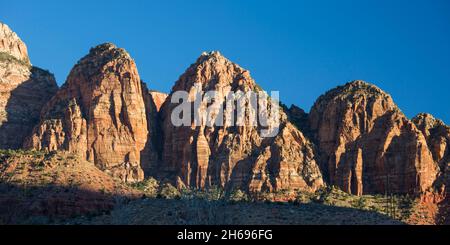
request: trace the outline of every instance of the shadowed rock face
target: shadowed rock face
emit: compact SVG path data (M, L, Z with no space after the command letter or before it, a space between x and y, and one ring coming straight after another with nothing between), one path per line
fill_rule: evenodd
M0 149L17 149L21 147L26 136L30 134L33 127L39 119L39 113L45 103L56 93L57 87L54 76L50 73L36 67L32 67L28 58L26 45L20 39L17 34L11 31L7 25L0 23Z
M163 154L163 163L159 168L170 179L176 182L179 187L184 186L199 188L218 186L229 188L240 188L251 192L290 189L302 189L312 192L323 185L322 178L314 157L314 151L311 143L288 121L285 112L280 112L281 121L280 130L276 137L268 138L261 138L260 133L262 126L231 126L226 124L222 126L185 126L175 127L171 122L171 113L178 104L170 103L173 92L181 90L192 93L195 84L201 84L203 92L212 90L217 91L220 97L224 97L230 91L258 91L259 87L250 76L248 71L229 61L217 52L203 53L195 63L189 67L172 88L172 92L164 103L160 112L163 122L164 143ZM249 120L248 115L245 120Z
M440 169L444 171L450 162L450 127L446 125L440 120L435 118L429 114L422 113L418 115L414 118L412 120L417 127L421 130L426 139L434 159L439 165Z
M164 93L154 92L150 92L144 82L142 82L142 96L144 101L146 113L148 134L146 144L144 148L141 152L141 166L144 171L145 177L152 176L157 176L157 169L158 165L161 161L162 143L162 136L161 121L159 111L161 104L162 97L164 97Z
M386 191L397 193L408 193L423 192L432 186L438 172L437 166L429 149L425 138L420 130L401 113L390 96L374 86L361 81L355 81L331 90L319 98L311 110L309 117L310 126L319 149L322 169L329 183L340 187L345 191L355 194L382 193Z
M412 119L412 120L425 136L429 147L432 153L434 160L438 163L440 170L440 174L435 183L436 188L440 197L444 197L444 199L439 205L439 213L437 218L437 222L443 224L450 224L450 151L450 127L446 125L440 120L435 118L431 114L421 113Z
M148 155L142 151L148 150L147 143L148 135L147 109L144 103L143 89L135 63L126 51L108 43L92 48L89 54L80 60L71 71L65 84L44 108L41 114L41 121L35 128L32 135L24 145L29 148L52 150L64 150L77 153L101 169L111 173L126 182L141 181L144 177L141 165L141 154Z

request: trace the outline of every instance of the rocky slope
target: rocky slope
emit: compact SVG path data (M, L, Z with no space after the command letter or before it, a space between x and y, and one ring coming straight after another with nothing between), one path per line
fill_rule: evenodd
M30 135L32 128L39 119L39 113L44 104L56 93L57 87L55 79L51 73L36 67L31 66L28 56L26 46L20 39L7 25L0 23L0 149L16 149L21 147L26 136Z
M57 152L21 151L0 150L0 224L173 224L188 224L192 225L205 224L353 224L401 224L405 220L398 221L386 215L381 208L385 206L383 198L365 196L363 204L358 204L362 197L352 196L337 190L322 189L314 193L305 193L299 192L294 196L294 203L269 203L263 200L276 200L269 196L262 200L249 202L245 194L237 192L226 198L219 190L180 192L172 186L160 183L153 178L141 183L128 185L98 169L95 165L71 153ZM405 206L404 211L410 213L409 208Z
M450 127L446 125L440 120L435 118L429 114L422 113L418 115L414 118L412 120L417 127L421 130L426 139L434 160L438 163L442 173L448 172L448 166L450 163Z
M139 191L133 189L125 185L119 180L111 177L90 163L74 154L64 153L46 153L34 151L0 151L0 224L18 224L47 223L54 219L69 218L84 215L90 215L101 214L112 209L118 201L133 198L140 197Z
M148 96L148 92L141 82L135 63L126 51L117 47L110 43L106 43L91 49L88 55L81 59L74 67L70 73L65 84L42 110L39 124L34 128L32 136L25 142L25 147L41 150L63 150L78 154L101 169L127 182L143 181L144 173L141 165L147 166L146 159L141 159L141 155L152 155L148 152L152 147L148 147L149 129L149 123L147 119L150 107L145 105L144 97Z
M362 81L354 81L330 90L317 100L309 114L294 105L289 108L281 106L279 127L275 127L275 119L268 119L269 126L251 123L252 111L243 118L244 125L234 126L237 120L229 121L221 119L217 109L224 106L227 114L230 105L221 100L231 92L262 91L247 71L216 52L204 53L180 76L169 95L147 89L146 85L140 78L134 61L125 50L108 43L95 47L73 67L65 83L59 90L52 74L31 65L26 46L8 26L0 23L0 148L44 150L35 157L35 151L20 156L0 154L0 218L18 215L23 210L25 215L77 215L94 211L111 209L114 202L112 196L136 195L134 191L116 180L141 183L145 178L153 176L182 188L203 189L223 188L228 192L241 189L255 195L305 192L312 193L325 186L336 186L346 192L359 196L370 194L412 194L420 199L416 210L423 210L411 216L411 223L432 223L434 218L439 223L448 223L450 211L450 127L428 114L421 114L410 120L403 114L388 94L375 86ZM201 125L194 125L194 116L186 126L175 126L171 119L180 102L171 103L176 91L187 91L191 103L210 90L218 91L217 97L210 101L201 101L199 113L212 116L201 121ZM279 129L274 137L262 137L262 131ZM272 114L270 105L259 105L265 115ZM221 120L224 126L207 124ZM291 200L288 194L278 200ZM249 103L239 100L235 105ZM10 210L15 205L23 209ZM111 195L104 195L106 189Z
M192 66L191 65L175 84L171 93L162 107L161 112L164 137L163 162L160 171L165 172L171 181L176 181L179 187L184 186L198 188L217 186L229 189L240 188L251 192L293 189L315 190L323 185L322 176L316 163L314 150L310 141L288 121L285 112L280 113L281 122L279 134L271 138L262 138L260 134L262 129L261 125L255 126L245 123L245 126L231 126L227 122L222 126L207 126L205 122L198 126L173 126L171 122L171 114L178 103L170 103L174 91L185 91L190 93L192 101L196 99L195 88L199 83L203 92L213 90L218 91L218 98L224 98L231 91L258 91L259 87L251 77L248 71L231 62L217 52L203 53ZM206 102L203 102L200 112L205 112ZM217 120L217 114L212 113L212 121ZM248 113L244 120L248 123L249 117ZM215 103L220 106L222 102Z
M236 203L214 202L203 200L175 200L153 199L145 199L131 202L129 205L123 206L113 210L110 214L99 216L89 220L83 219L67 220L64 224L111 225L262 225L260 224L269 225L400 225L405 224L378 213L359 210L351 208L346 208L322 205L313 203L309 204L297 205L277 203L262 203L240 202Z
M376 87L362 81L355 81L331 90L319 98L311 110L309 117L310 128L314 133L314 140L318 145L323 173L330 184L338 186L347 192L359 195L370 193L417 193L424 192L432 186L438 173L438 168L428 147L426 139L413 123L407 119L394 103L390 96Z
M434 160L438 163L440 170L440 175L435 184L437 191L437 196L438 200L431 200L434 202L439 201L439 211L437 219L437 222L446 224L450 224L450 127L446 125L440 120L435 118L431 114L422 113L413 118L412 120L423 133L427 140L428 145L432 153ZM442 201L438 199L443 199Z

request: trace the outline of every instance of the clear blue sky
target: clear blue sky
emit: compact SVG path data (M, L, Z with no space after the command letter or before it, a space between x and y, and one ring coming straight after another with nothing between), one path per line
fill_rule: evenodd
M63 83L72 66L93 46L108 41L128 50L137 63L141 78L147 82L150 88L168 92L179 76L203 51L218 50L231 60L250 70L254 79L266 90L279 90L281 99L287 104L296 104L308 111L316 98L327 90L351 80L361 79L375 84L392 95L398 106L410 117L420 112L430 112L450 124L450 0L399 1L364 0L356 1L335 0L331 1L187 1L92 1L10 1L0 0L0 21L7 23L27 43L32 64L48 69L55 74L59 84Z

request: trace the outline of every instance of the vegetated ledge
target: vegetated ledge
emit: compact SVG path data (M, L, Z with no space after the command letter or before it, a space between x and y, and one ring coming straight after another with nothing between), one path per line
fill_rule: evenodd
M75 155L63 152L51 152L14 150L0 150L0 223L5 224L182 224L406 224L414 213L417 200L407 196L388 197L367 195L360 197L348 194L331 187L321 189L315 193L307 193L295 191L286 191L271 193L261 193L251 196L240 190L233 190L227 193L218 188L211 188L203 191L185 189L180 191L168 183L162 183L152 178L133 184L125 184L99 170L92 164L80 159Z
M11 63L16 63L24 66L31 67L31 64L27 61L21 60L13 56L8 53L4 52L0 52L0 62Z

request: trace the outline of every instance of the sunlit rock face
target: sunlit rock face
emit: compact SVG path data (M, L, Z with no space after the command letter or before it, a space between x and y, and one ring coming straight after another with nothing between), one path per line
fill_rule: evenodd
M420 130L410 121L403 114L394 103L390 96L378 88L362 81L355 81L330 91L320 97L312 108L309 117L310 126L319 149L321 167L328 182L341 188L345 191L359 195L369 193L415 193L422 192L431 187L438 173L438 168L427 145L426 139Z
M141 165L148 166L147 159L141 159L141 154L147 157L152 154L148 152L149 124L147 118L151 108L145 104L148 92L141 81L134 61L125 50L118 48L112 44L106 43L91 49L88 55L81 59L73 68L63 86L42 111L39 124L35 127L32 135L24 145L29 148L49 150L63 150L77 153L103 170L127 182L143 181L144 175Z
M0 23L0 149L16 149L21 148L25 137L30 134L33 127L39 119L39 113L45 103L56 93L57 87L53 74L39 68L31 66L28 56L26 46L16 34L7 25Z
M159 111L164 103L168 96L168 94L156 91L149 91L149 93L152 99L157 111Z
M200 87L202 91L216 91L220 98L226 97L229 92L237 92L260 91L259 87L251 77L249 72L227 59L217 52L203 53L195 63L191 65L175 84L171 93L162 107L160 112L162 117L164 138L163 163L160 167L160 172L173 181L180 187L206 188L216 186L228 189L238 188L252 192L297 189L308 191L314 191L323 185L322 177L315 159L314 148L308 139L289 122L284 112L279 112L280 124L278 133L273 137L262 137L261 130L264 128L260 125L245 124L240 127L226 121L223 126L208 125L174 126L171 121L171 114L180 103L171 103L171 99L176 91L185 91L190 93L190 97L195 97L193 91ZM208 105L202 102L201 112L205 111ZM246 114L243 121L248 122L251 118ZM218 118L213 116L213 121ZM222 106L225 104L217 103Z

